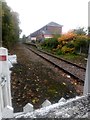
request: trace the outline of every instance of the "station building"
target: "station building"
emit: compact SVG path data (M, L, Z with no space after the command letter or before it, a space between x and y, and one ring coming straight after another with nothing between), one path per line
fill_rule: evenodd
M62 33L62 28L63 26L59 24L54 22L51 22L49 23L36 31L32 33L28 36L28 39L32 41L33 40L34 40L37 41L35 40L42 41L46 38L53 38L54 35L61 35Z

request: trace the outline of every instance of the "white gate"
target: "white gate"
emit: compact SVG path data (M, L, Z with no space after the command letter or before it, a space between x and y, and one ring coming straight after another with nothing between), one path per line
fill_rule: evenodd
M11 93L10 78L10 74L8 60L8 50L6 48L0 47L0 115L1 117L5 117L5 118L10 116L6 115L8 116L5 116L5 113L7 106L11 107L12 106L11 97Z

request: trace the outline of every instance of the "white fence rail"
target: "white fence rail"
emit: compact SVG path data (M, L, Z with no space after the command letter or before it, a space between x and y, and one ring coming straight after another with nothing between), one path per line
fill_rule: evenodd
M12 106L11 97L11 91L10 78L10 74L8 60L8 50L6 48L0 47L0 114L1 118L4 117L6 117L5 113L7 112L7 115L10 111Z

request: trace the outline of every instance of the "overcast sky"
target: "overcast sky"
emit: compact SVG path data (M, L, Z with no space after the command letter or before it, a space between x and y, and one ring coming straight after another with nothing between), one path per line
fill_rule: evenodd
M22 34L25 34L26 36L42 27L52 21L57 23L63 25L63 32L66 32L71 29L81 27L87 27L88 25L88 1L90 0L6 0L7 4L15 11L19 13L20 25L21 30L22 28Z

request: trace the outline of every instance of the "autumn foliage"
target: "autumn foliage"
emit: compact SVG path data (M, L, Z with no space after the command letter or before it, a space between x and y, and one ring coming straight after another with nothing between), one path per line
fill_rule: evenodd
M55 38L53 43L51 39L51 41L49 40L45 41L44 47L46 47L46 45L48 49L48 41L49 42L51 46L49 46L50 49L51 47L51 52L52 51L56 52L55 51L61 54L70 53L81 53L86 52L84 53L88 52L88 45L89 41L88 37L83 30L83 29L78 30L77 28L76 32L74 29L74 31L70 31L62 35L56 39ZM56 42L57 41L58 41L57 44L55 44ZM52 47L53 46L56 45L54 46L56 47Z
M81 35L75 33L72 31L70 32L69 30L69 32L64 34L59 38L58 39L59 45L56 47L62 51L62 53L75 52L75 49L77 52L77 49L81 50L87 47L88 39L87 35L83 34L79 34Z
M61 41L69 41L74 39L75 37L76 39L77 34L76 34L72 32L67 32L69 33L64 34L59 38L58 39L59 43Z

